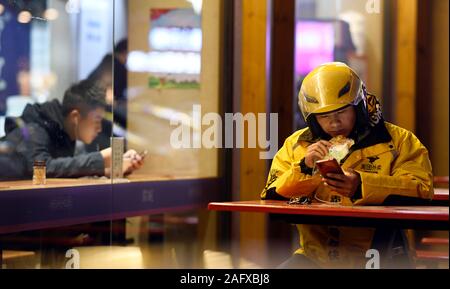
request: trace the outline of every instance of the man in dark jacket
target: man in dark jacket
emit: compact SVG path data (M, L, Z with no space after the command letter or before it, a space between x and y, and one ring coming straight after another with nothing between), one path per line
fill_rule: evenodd
M16 153L12 144L8 142L0 140L0 181L9 181L16 180L22 178L25 174L26 161L22 156Z
M47 177L53 178L60 177L109 176L110 172L111 154L110 148L97 152L87 153L74 156L76 140L89 144L93 141L101 130L101 123L105 113L105 98L106 90L94 82L86 80L72 86L66 91L62 104L57 99L43 104L28 105L20 118L7 119L5 125L6 141L15 145L16 152L24 157L27 163L24 177L30 177L32 173L33 161L38 160L46 161ZM142 159L133 149L124 154L124 173L128 173L142 166Z

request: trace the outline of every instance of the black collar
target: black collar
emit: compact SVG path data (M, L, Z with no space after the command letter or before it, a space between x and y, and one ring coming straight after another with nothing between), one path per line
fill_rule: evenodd
M391 142L392 138L387 129L385 125L384 121L380 121L376 126L370 128L366 128L363 132L357 132L351 133L355 136L351 137L355 140L355 145L351 149L352 151L372 146L380 143L384 143ZM297 141L298 144L301 141L309 142L310 143L314 143L320 140L320 138L315 138L312 133L312 131L307 127L300 135Z

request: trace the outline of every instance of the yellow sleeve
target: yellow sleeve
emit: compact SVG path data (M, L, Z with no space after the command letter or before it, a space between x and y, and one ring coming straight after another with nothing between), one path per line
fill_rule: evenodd
M306 174L301 171L300 163L301 159L295 161L293 153L293 144L287 139L283 146L277 153L273 159L266 186L261 194L261 199L290 198L296 196L305 196L311 194L321 182L321 178L317 175L313 177L310 175Z
M412 133L408 131L407 135L398 142L398 155L392 165L390 176L373 174L364 172L359 172L361 177L361 192L362 198L354 202L355 205L375 205L382 204L385 199L390 195L395 195L422 198L423 199L432 199L433 196L432 169L428 151Z

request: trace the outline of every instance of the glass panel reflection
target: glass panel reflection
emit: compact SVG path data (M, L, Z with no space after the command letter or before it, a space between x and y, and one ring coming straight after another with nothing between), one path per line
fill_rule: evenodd
M371 90L370 92L380 97L382 102L383 93L382 89L383 53L384 45L383 26L385 16L382 11L385 6L384 1L371 1L361 0L353 1L345 0L339 1L313 0L296 0L296 33L295 56L295 70L296 92L298 92L304 77L315 67L323 63L337 61L344 62L354 69ZM299 113L296 109L295 121L297 129L307 126ZM369 2L376 6L368 5Z
M137 172L135 178L201 178L218 176L218 152L216 148L209 149L196 145L202 137L202 124L197 121L193 105L200 105L204 114L211 112L219 112L219 45L221 37L218 14L221 6L220 1L213 3L198 1L128 1L129 23L128 35L129 53L127 61L128 77L127 101L128 105L127 134L128 145L138 152L149 151L143 168ZM187 145L180 149L177 144L182 137L187 137ZM184 135L179 134L182 130Z
M3 265L14 268L65 268L68 252L76 246L99 245L108 245L116 238L110 234L111 194L111 182L108 178L109 156L110 152L98 146L89 151L89 147L102 129L102 123L107 116L107 78L112 79L112 68L99 81L89 76L105 53L112 51L113 3L109 1L63 1L49 0L27 1L2 1L0 3L0 149L0 191L1 195L0 248L6 257ZM88 197L83 201L78 198L83 195L83 187ZM103 128L109 138L112 129Z
M203 114L219 113L220 87L221 1L183 1L70 0L8 1L0 0L0 195L0 248L3 266L9 268L177 268L202 267L202 244L196 241L204 238L199 224L207 222L209 217L194 210L205 204L206 189L210 197L219 193L215 179L219 177L219 160L217 148L202 148L195 145L202 136L202 125L198 120L194 106L200 107ZM170 141L177 128L188 131L191 146L180 149ZM152 181L167 181L157 188ZM174 190L174 201L166 194ZM184 186L170 181L187 181ZM120 145L112 147L111 137ZM208 236L210 242L216 237Z

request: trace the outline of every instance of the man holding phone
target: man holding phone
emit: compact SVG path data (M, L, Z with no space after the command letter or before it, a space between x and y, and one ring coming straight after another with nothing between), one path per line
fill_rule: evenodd
M3 138L15 148L15 152L25 160L23 172L18 178L28 179L32 176L33 164L35 160L45 161L47 177L52 178L76 178L90 176L105 176L110 177L111 171L112 149L106 148L100 151L76 154L75 149L77 140L87 144L92 143L102 129L102 122L105 112L105 102L106 88L91 80L84 80L72 85L66 90L62 102L55 100L40 104L28 105L20 118L7 118L5 126L6 136ZM134 150L128 150L123 156L123 174L128 174L143 167L143 158Z
M299 107L309 127L298 131L286 139L285 144L274 157L266 187L261 194L261 199L288 199L294 197L307 197L327 203L338 203L342 205L380 205L389 195L395 195L431 199L433 195L432 174L431 165L427 150L411 132L384 121L379 103L375 97L367 92L364 84L353 70L343 63L334 62L324 64L316 68L304 79L299 94ZM293 256L283 267L352 268L364 268L366 251L370 248L375 230L366 228L348 228L313 225L298 225L300 236L300 247ZM344 173L325 173L321 176L317 169L318 161L328 157L335 138L352 139L352 145L348 150L341 154L338 161Z

